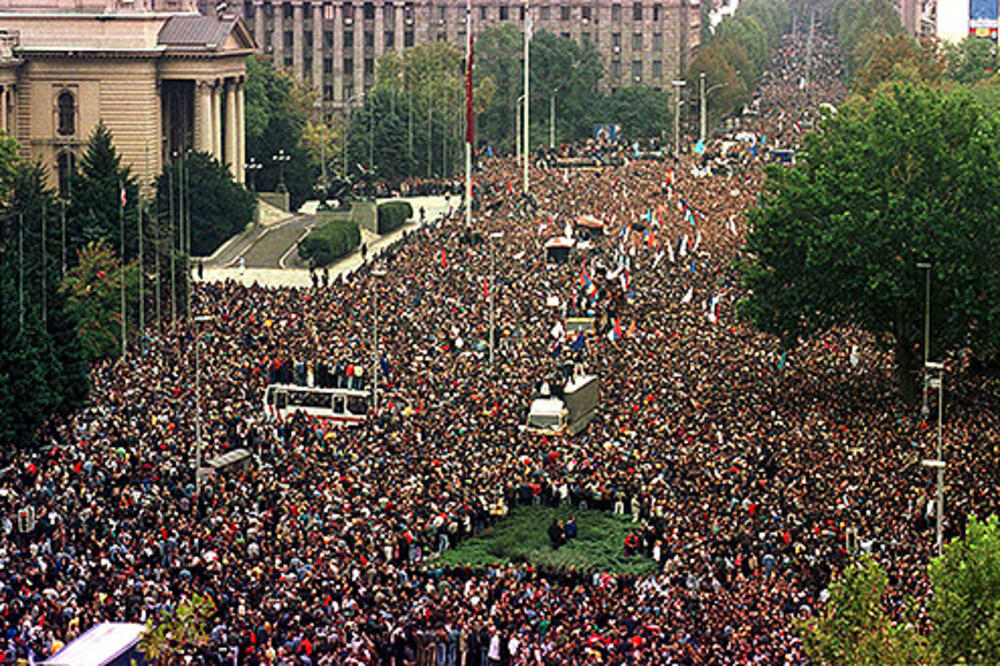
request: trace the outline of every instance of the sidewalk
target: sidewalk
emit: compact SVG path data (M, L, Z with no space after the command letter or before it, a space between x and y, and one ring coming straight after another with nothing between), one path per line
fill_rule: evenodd
M204 281L223 281L229 279L235 280L245 285L256 283L265 286L311 287L312 282L307 268L247 268L241 271L238 267L218 266L204 266ZM422 205L425 210L425 222L433 222L439 214L447 213L448 208L442 196L407 197L414 211L414 217L400 228L391 233L379 237L373 242L368 242L368 255L369 261L402 236L405 231L419 228L419 210ZM328 267L330 278L355 270L363 264L359 248ZM449 200L455 205L459 202L458 196ZM193 279L197 282L197 271L193 270Z

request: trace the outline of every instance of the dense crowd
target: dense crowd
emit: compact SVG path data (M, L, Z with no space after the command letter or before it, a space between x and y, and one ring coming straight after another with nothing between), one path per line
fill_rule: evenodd
M694 155L678 164L639 161L604 171L533 170L532 198L518 197L519 173L508 160L486 161L476 187L500 203L477 214L472 235L460 215L425 224L353 273L314 289L248 287L232 282L196 284L192 311L211 320L151 335L150 350L94 367L92 405L69 420L54 420L43 433L44 449L7 455L0 488L6 538L0 548L5 664L28 653L47 654L101 620L142 621L196 591L210 596L218 608L198 663L283 664L536 664L803 663L791 621L813 614L849 557L848 532L889 569L893 609L913 595L922 627L927 578L923 569L933 544L933 477L918 463L934 450L933 429L894 398L890 360L872 339L850 330L836 331L783 356L776 341L739 322L733 309L742 292L734 264L745 232L743 213L755 199L763 177L756 165L737 176L688 177ZM659 573L645 578L500 565L483 571L435 566L434 555L534 497L632 513L639 527L631 547L659 561ZM958 534L967 511L997 511L997 455L980 455L997 431L996 381L962 382L949 391L947 538ZM333 429L300 415L279 423L262 408L267 382L371 365L375 292L379 303L381 414L355 429ZM574 440L528 436L520 428L538 380L553 378L567 360L582 363L603 384L599 418ZM787 38L764 85L758 131L783 142L801 113L841 93L831 44L820 41L807 108L794 75L803 60L804 40ZM205 458L243 446L260 462L244 474L212 476L197 495L191 467L197 414L193 350L200 339ZM609 231L559 265L545 262L544 241L574 229L580 213L606 221ZM565 302L601 317L605 327L576 350L559 325ZM490 372L483 351L491 289L497 305L497 363ZM26 504L36 508L34 531L20 535L12 515ZM493 251L499 268L493 283L488 269Z

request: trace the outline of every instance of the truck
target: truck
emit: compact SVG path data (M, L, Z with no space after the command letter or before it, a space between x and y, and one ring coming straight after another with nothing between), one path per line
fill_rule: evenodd
M42 666L151 666L149 662L138 648L142 635L146 628L144 624L106 622L95 625L67 645L57 653L42 663Z
M535 398L530 407L526 428L527 432L540 435L564 435L573 436L585 429L590 422L594 419L599 401L599 382L595 375L576 374L567 381L561 397L549 396Z

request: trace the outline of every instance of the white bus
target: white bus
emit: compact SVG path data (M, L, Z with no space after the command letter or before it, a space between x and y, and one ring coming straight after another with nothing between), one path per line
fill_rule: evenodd
M370 410L371 395L369 391L343 388L321 388L284 384L270 384L265 391L264 404L264 412L282 420L298 412L311 416L350 426L358 425L365 421Z

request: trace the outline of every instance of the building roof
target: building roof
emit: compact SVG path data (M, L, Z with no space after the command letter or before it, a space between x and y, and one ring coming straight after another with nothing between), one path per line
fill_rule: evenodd
M158 37L158 44L174 48L215 49L221 47L239 22L235 16L218 17L198 15L177 15L169 18L161 28Z

